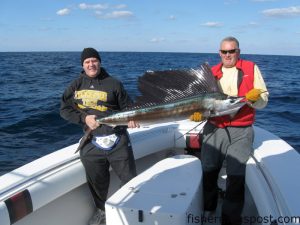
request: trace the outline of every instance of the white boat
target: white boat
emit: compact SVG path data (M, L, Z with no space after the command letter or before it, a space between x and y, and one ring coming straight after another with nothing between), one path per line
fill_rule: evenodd
M120 189L120 182L112 170L111 173L111 182L108 200L106 204L107 224L113 225L124 224L136 225L143 224L201 224L202 207L201 203L202 193L201 181L202 181L201 161L196 157L184 155L187 137L186 132L197 134L201 129L200 127L190 130L198 124L190 121L179 121L171 123L167 123L129 130L132 145L139 175ZM78 154L73 154L79 144L75 144L49 154L8 173L0 177L0 225L7 225L13 224L22 225L85 225L94 211L94 205L86 183L85 173ZM246 181L245 206L243 212L244 223L248 222L254 224L294 224L300 222L300 181L299 177L300 167L300 154L284 141L273 134L258 127L254 127L255 131L254 152L247 164L246 175ZM209 224L220 223L218 215ZM220 177L220 185L223 185L226 174Z

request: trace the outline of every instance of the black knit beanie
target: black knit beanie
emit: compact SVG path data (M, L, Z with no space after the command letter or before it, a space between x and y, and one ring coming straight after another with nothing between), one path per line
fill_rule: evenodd
M88 58L95 58L99 59L100 63L101 62L101 58L98 52L93 48L84 48L81 54L81 64L83 65L84 60Z

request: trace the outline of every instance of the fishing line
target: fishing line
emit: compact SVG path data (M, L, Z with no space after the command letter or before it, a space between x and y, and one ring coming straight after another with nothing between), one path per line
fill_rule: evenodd
M205 120L202 121L197 125L184 134L177 138L176 141L184 136L194 129L196 128L205 122L207 121ZM202 128L199 132L198 134L204 129Z

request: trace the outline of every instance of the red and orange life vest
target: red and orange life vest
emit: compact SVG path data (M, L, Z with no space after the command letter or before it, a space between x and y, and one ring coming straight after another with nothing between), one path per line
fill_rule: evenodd
M255 114L255 110L247 105L244 105L233 118L229 115L217 117L210 118L209 121L216 126L222 128L229 126L248 126L254 124ZM254 88L254 63L250 61L239 59L236 64L236 68L239 70L239 74L241 74L242 78L238 88L238 96L245 96L247 92ZM212 67L212 71L215 77L219 80L223 76L222 69L222 62Z

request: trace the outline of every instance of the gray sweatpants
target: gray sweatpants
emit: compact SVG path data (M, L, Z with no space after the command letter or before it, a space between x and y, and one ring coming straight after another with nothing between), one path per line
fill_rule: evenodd
M218 194L217 179L224 160L226 161L226 171L227 175L225 197L222 208L222 224L240 224L241 219L240 216L243 208L244 200L244 195L245 173L246 164L253 149L254 132L252 126L242 127L234 127L218 128L208 122L207 122L204 128L201 151L201 157L203 173L204 205L204 210L210 211L215 209L217 205Z

